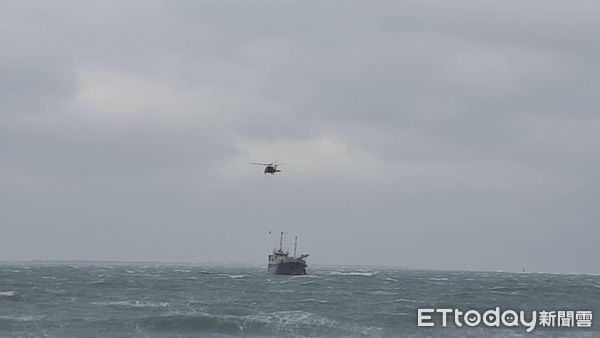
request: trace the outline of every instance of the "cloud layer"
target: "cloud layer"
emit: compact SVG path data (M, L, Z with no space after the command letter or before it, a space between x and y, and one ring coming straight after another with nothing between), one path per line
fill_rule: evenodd
M276 1L227 3L182 1L153 3L132 1L87 3L62 2L40 3L4 2L0 7L0 209L0 259L92 259L262 262L273 242L266 231L285 230L300 236L302 249L311 252L311 263L395 265L422 268L597 272L600 211L600 153L599 76L600 43L596 37L599 6L596 2L563 3L381 2L374 3L318 2L281 3ZM284 161L283 174L271 178L246 162Z

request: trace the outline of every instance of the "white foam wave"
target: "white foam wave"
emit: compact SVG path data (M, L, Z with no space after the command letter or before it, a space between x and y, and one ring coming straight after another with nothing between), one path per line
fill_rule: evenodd
M279 311L266 314L260 314L249 316L250 319L257 321L268 323L275 326L277 332L280 333L286 332L291 333L300 332L307 333L310 329L315 330L313 336L319 336L318 331L331 329L337 331L341 331L350 336L355 336L357 333L362 336L376 336L380 329L376 328L344 324L335 320L313 314L309 312L299 311Z
M370 277L376 274L376 272L344 272L334 271L330 273L331 275L350 276L361 276Z
M249 276L243 275L229 275L230 278L246 278Z
M157 302L143 301L139 301L135 300L137 301L109 301L93 302L91 303L95 305L118 306L141 307L165 307L169 306L169 302Z
M381 335L381 328L363 326L352 323L343 323L336 320L303 311L278 311L267 313L262 312L249 315L213 314L202 312L183 313L179 312L174 312L151 319L152 325L156 327L166 326L179 328L189 326L196 329L204 327L214 330L215 326L225 333L228 332L236 336L248 334L252 336L258 335L278 336L309 336L313 337L322 336L364 336L373 337Z
M16 292L11 290L12 291L0 291L0 296L11 297L16 295Z
M404 302L415 303L418 301L410 299L400 298L401 299L396 299L392 301L395 302Z
M43 319L46 316L42 315L0 315L0 320L18 321L20 322L35 321Z
M310 299L304 299L299 302L309 302L320 303L324 304L329 302L325 300L319 300L312 298L308 298Z
M299 278L303 279L310 278L318 278L318 277L314 275L310 275L306 274L307 275L294 275L290 276L290 279L294 279Z
M449 278L441 277L430 277L432 278L428 278L428 280L437 281L447 281L448 279Z

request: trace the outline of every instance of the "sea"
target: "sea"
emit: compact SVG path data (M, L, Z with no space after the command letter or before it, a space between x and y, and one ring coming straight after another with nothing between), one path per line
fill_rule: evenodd
M334 266L310 267L309 276L284 276L271 274L262 266L143 263L79 262L21 262L17 263L0 263L0 337L530 337L600 337L600 279L599 275L416 270L392 268ZM592 312L591 321L567 321L560 328L557 316L553 326L536 328L528 333L525 326L457 326L451 316L444 328L438 313L431 316L434 327L417 326L418 309L451 309L485 311L498 308L503 312L507 310L522 311L531 318L531 311L563 312L561 318Z

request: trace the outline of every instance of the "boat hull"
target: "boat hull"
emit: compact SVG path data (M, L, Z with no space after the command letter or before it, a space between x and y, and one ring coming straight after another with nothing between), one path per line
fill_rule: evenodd
M306 275L306 263L302 261L290 261L288 262L284 262L277 264L269 265L269 271L275 274L284 275Z

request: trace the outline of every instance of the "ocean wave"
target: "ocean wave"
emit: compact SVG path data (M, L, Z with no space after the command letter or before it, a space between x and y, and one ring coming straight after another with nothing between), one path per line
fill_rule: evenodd
M244 275L229 275L230 278L248 278L248 276Z
M396 299L391 302L404 302L415 303L418 301L410 299L400 298L401 299Z
M21 322L36 321L43 319L46 315L0 315L0 320L13 321Z
M498 291L491 291L489 292L493 294L506 295L519 295L522 293L519 291L512 291L508 292Z
M524 286L496 286L488 288L489 291L493 293L502 293L502 291L518 292L522 291L526 291L530 290L526 287Z
M278 293L293 293L297 291L294 289L276 289L269 292Z
M113 306L117 306L138 307L165 307L169 306L169 302L159 302L143 301L139 301L135 300L137 301L110 301L92 302L92 304L96 305Z
M369 293L376 295L394 295L399 293L393 292L382 290L376 290Z
M370 277L375 275L377 273L375 272L344 272L334 271L329 274L331 275L350 276L361 276Z
M307 299L303 299L299 301L303 303L307 302L320 303L324 304L329 302L325 300L318 300L313 298L309 298Z
M261 313L249 315L212 314L200 312L184 313L175 313L154 317L147 317L142 320L141 326L147 330L163 333L174 332L180 333L185 332L194 333L207 332L230 335L270 335L279 336L283 335L318 336L380 336L382 330L379 328L362 326L351 323L342 323L338 321L303 311L278 311L270 313Z
M303 279L310 278L317 278L319 277L315 275L305 274L302 274L298 275L294 275L290 276L290 279L294 279L299 278Z
M96 280L92 280L85 283L86 284L90 285L101 284L106 284L108 285L112 283L111 279L102 277L100 277L100 278Z
M11 290L12 291L0 291L0 296L8 297L12 297L16 295L17 294L16 292Z

